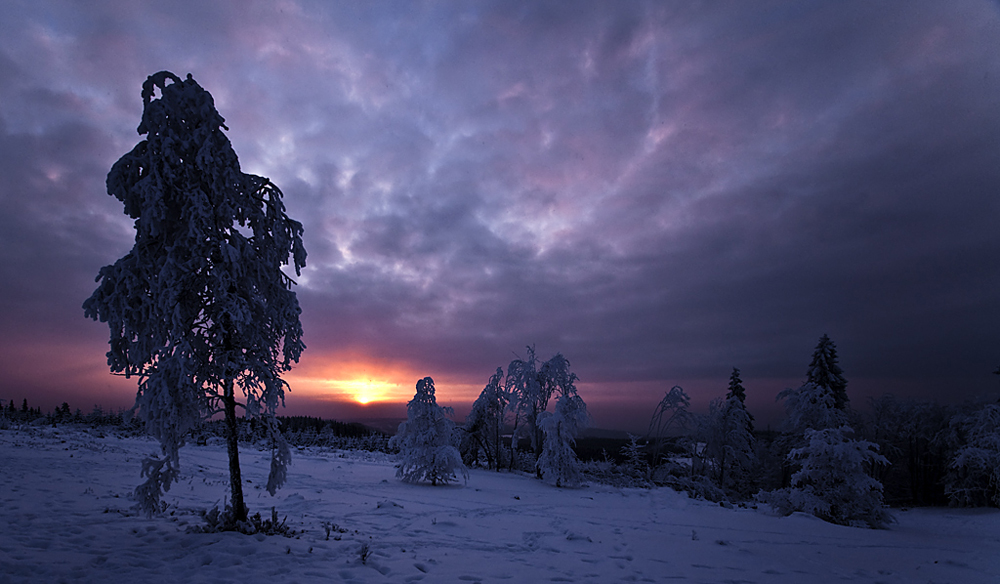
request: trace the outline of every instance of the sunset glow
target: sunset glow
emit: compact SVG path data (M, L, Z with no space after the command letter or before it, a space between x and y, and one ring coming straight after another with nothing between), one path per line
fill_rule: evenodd
M330 384L334 391L340 394L348 396L360 404L365 405L373 402L384 401L394 398L400 384L370 379L355 379L353 380L330 380Z

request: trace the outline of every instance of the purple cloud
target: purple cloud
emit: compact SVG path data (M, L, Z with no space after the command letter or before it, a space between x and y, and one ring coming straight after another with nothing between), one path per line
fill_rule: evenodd
M676 382L722 393L731 366L741 366L750 394L759 379L759 403L770 402L783 381L799 379L818 336L828 332L837 343L848 378L864 393L887 387L923 396L947 384L957 396L993 391L999 324L993 303L1000 246L992 221L997 215L1000 61L992 47L999 15L994 3L968 2L897 7L864 3L787 3L692 6L655 3L332 4L316 2L138 5L47 2L0 8L0 165L6 180L0 191L5 344L29 335L38 365L52 359L43 348L57 339L102 365L103 347L79 309L99 268L128 250L130 224L103 188L104 173L136 140L144 76L162 69L191 74L214 95L245 170L271 177L284 191L289 214L305 223L309 264L298 286L308 346L302 370L323 370L322 363L350 353L408 363L421 375L443 376L474 387L530 342L544 355L562 350L595 397L634 403L639 418Z

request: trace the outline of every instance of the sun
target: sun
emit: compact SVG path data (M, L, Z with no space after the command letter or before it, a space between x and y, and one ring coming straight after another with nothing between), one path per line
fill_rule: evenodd
M359 404L364 405L374 402L383 401L391 397L391 391L395 388L395 384L390 383L378 380L359 378L360 379L342 380L335 381L334 384L343 394Z

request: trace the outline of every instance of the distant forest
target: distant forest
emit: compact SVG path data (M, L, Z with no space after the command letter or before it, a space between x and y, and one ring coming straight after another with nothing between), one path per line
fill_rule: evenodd
M883 484L885 504L893 507L916 506L997 506L997 487L991 465L1000 460L1000 419L993 419L1000 410L996 404L941 405L934 403L900 399L887 395L869 401L863 411L851 410L849 417L860 438L874 443L889 464L869 465L868 472ZM790 432L754 429L754 461L744 479L741 496L731 483L725 489L719 482L719 461L713 461L704 433L707 416L692 415L676 435L658 438L650 435L628 439L601 437L580 437L574 445L589 480L636 487L667 485L710 500L749 501L751 492L787 487L791 475L783 453L788 447ZM284 437L295 447L326 447L390 452L388 435L365 425L305 416L278 417ZM109 411L96 407L86 413L65 403L46 414L23 398L19 405L13 399L0 407L0 428L15 428L21 424L84 424L130 435L143 433L126 409ZM192 444L206 444L214 440L221 444L224 429L220 420L207 421L190 439ZM241 419L240 441L253 444L267 439L257 421ZM484 465L483 461L466 460L470 466Z

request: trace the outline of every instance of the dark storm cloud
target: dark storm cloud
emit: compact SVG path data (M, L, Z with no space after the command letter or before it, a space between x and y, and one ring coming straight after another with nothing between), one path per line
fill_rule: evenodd
M128 249L130 233L117 201L103 194L103 174L135 141L144 76L161 69L193 74L214 95L245 170L269 176L284 189L289 213L304 222L309 259L299 289L310 360L350 351L476 381L534 342L543 356L563 350L586 382L671 384L692 379L717 379L721 389L733 364L745 368L744 378L798 378L819 335L829 333L837 343L850 379L948 379L981 392L998 360L995 296L1000 245L996 232L1000 122L994 111L1000 97L999 19L995 5L976 2L894 5L863 3L682 4L662 3L260 3L49 3L1 9L0 72L3 166L4 299L21 329L46 328L73 337L88 324L74 311L93 288L92 274Z
M952 376L989 358L988 295L969 290L970 277L984 291L995 277L982 269L997 246L989 225L996 131L988 101L997 95L995 63L988 53L989 28L968 39L956 13L924 14L835 13L842 8L818 6L793 12L780 10L755 18L710 19L703 35L674 40L664 24L691 14L589 19L593 34L562 19L550 29L508 16L492 29L529 42L503 44L492 61L484 56L498 34L487 32L455 48L446 79L476 79L470 59L489 71L494 96L507 86L521 105L494 129L487 120L506 118L499 103L464 103L465 111L482 115L461 156L481 161L456 171L469 185L424 194L410 186L406 201L391 206L397 214L367 222L356 251L411 266L429 260L417 273L434 279L430 290L413 287L442 326L414 330L413 347L426 333L437 342L484 328L516 347L525 336L582 356L581 362L606 359L614 376L702 376L748 360L772 376L806 358L814 338L827 329L869 350L856 352L870 375L892 376L898 366L943 350ZM642 156L657 119L678 127L664 145ZM489 221L493 181L512 223ZM464 204L439 217L425 208L457 195ZM956 341L955 327L975 333L980 349ZM678 51L659 59L650 36ZM552 148L539 148L545 123L554 136ZM525 233L518 221L537 222L540 233ZM957 305L967 305L961 314L942 315ZM913 356L913 334L924 338Z

